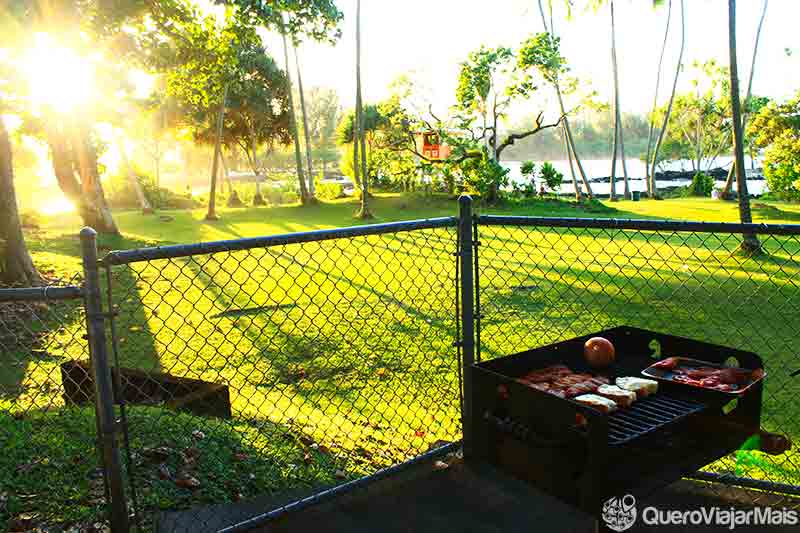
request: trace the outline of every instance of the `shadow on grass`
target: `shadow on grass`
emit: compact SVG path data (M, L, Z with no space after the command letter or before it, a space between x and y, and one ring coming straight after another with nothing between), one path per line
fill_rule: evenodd
M291 427L261 421L256 424L202 418L151 407L130 407L128 412L134 467L130 473L139 491L140 512L147 524L153 512L162 509L184 509L204 504L230 502L251 498L266 493L281 493L305 487L329 486L336 481L336 457L305 446ZM26 513L34 517L30 528L62 525L91 527L94 523L103 521L105 511L103 481L95 472L97 465L93 437L95 424L93 408L62 409L58 414L38 413L21 419L0 414L0 427L8 436L0 462L0 474L9 487L5 504L0 511L0 520L4 522ZM181 488L175 481L181 472L198 480L199 485L196 489ZM203 431L203 438L198 440L191 432ZM194 458L188 464L185 457Z

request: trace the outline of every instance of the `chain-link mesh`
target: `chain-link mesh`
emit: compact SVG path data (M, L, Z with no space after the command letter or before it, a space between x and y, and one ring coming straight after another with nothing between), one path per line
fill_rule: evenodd
M85 336L85 319L78 279L71 279L43 288L0 289L0 451L0 531L22 531L65 527L91 528L104 520L106 501L102 470L98 468L94 411L88 398L75 392L83 390L89 375L80 369L88 368L88 351Z
M132 462L130 476L140 504L140 516L151 516L160 509L197 509L169 517L171 530L219 529L248 517L233 506L219 512L197 506L227 502L255 502L250 508L263 512L281 504L277 494L306 494L395 465L444 442L460 439L455 309L456 235L454 227L431 228L243 249L131 262L110 268L121 395L126 404Z
M800 360L796 337L800 327L800 237L759 234L763 253L755 255L741 253L742 234L733 233L595 228L595 222L570 221L573 227L548 227L546 221L536 225L491 225L491 217L481 217L478 225L480 245L477 273L480 305L480 356L487 360L624 324L755 352L763 359L767 372L762 414L762 428L787 435L796 443L800 441L800 386L797 376ZM800 486L800 455L794 451L775 457L757 453L741 452L708 466L709 471L791 485ZM758 501L759 493L751 492L751 499Z

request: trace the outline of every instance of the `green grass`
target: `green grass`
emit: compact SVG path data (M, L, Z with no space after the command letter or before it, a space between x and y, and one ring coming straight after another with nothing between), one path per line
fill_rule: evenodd
M336 475L355 476L400 461L440 441L459 438L457 356L453 343L455 300L454 230L448 228L140 263L113 268L120 364L229 384L234 421L195 417L155 408L133 408L130 423L134 454L169 441L172 449L185 449L195 428L207 433L208 459L197 473L204 489L192 492L156 477L157 465L142 463L138 485L148 488L144 500L148 511L232 499L242 472L229 451L243 448L255 464L242 495L329 483ZM737 236L709 237L571 230L482 227L480 261L483 356L497 356L619 324L628 324L754 350L765 358L769 374L764 425L800 437L796 386L787 375L798 367L792 336L800 329L798 241L775 238L765 240L766 256L754 258L740 256ZM36 486L76 486L75 503L92 489L84 482L86 466L69 463L70 453L91 457L90 439L71 440L73 425L92 425L86 411L44 410L60 406L58 364L69 358L82 357L82 316L68 309L53 306L47 311L68 324L44 338L48 358L36 358L17 350L0 350L7 366L20 369L3 377L0 406L13 412L35 410L34 416L0 420L0 440L7 429L21 451L27 434L35 435L38 421L57 430L38 454L60 464L59 477L28 476ZM115 214L124 236L99 239L102 250L237 238L354 225L355 202L346 200L305 208L294 206L221 210L220 222L203 222L204 211L170 212L171 222L129 211ZM557 200L481 210L521 215L680 219L736 221L738 214L734 203L694 199L596 204L584 209ZM74 217L60 217L27 237L36 261L57 276L79 271L77 232L81 223ZM383 195L374 199L375 222L455 215L458 207L454 201ZM753 209L755 221L798 222L800 205L760 202ZM77 504L49 508L52 522L85 519L97 509ZM20 499L10 477L2 476L2 489L17 498L7 513L45 503L36 498ZM796 454L776 459L782 481L797 482ZM0 458L0 472L17 471L23 451ZM775 479L775 472L750 468L747 474ZM304 460L305 453L327 452Z

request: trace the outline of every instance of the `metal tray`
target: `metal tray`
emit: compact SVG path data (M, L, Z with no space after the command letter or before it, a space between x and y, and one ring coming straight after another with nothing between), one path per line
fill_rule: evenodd
M682 385L695 388L699 388L733 396L742 394L755 384L763 380L767 373L761 369L761 375L755 378L752 377L752 372L758 369L749 369L734 367L727 367L724 365L707 361L684 357L670 357L656 363L643 370L642 375L654 379ZM732 384L733 390L727 391L711 387L705 387L688 383L675 379L676 374L671 369L660 368L655 366L667 359L674 359L678 361L678 367L686 368L695 367L707 367L721 369L731 368L751 372L751 378L745 383L741 385L736 384Z

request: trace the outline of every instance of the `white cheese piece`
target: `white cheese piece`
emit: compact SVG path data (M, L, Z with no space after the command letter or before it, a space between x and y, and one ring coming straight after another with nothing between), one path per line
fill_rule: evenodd
M584 394L574 398L575 401L596 409L604 413L609 413L614 411L617 409L617 405L613 400L594 394Z
M605 397L614 401L621 406L626 407L630 406L637 398L636 392L624 389L621 388L615 385L601 385L596 392L596 393L601 396Z
M640 397L656 393L658 389L658 384L656 381L635 377L621 377L616 379L616 385L623 389L635 392Z

